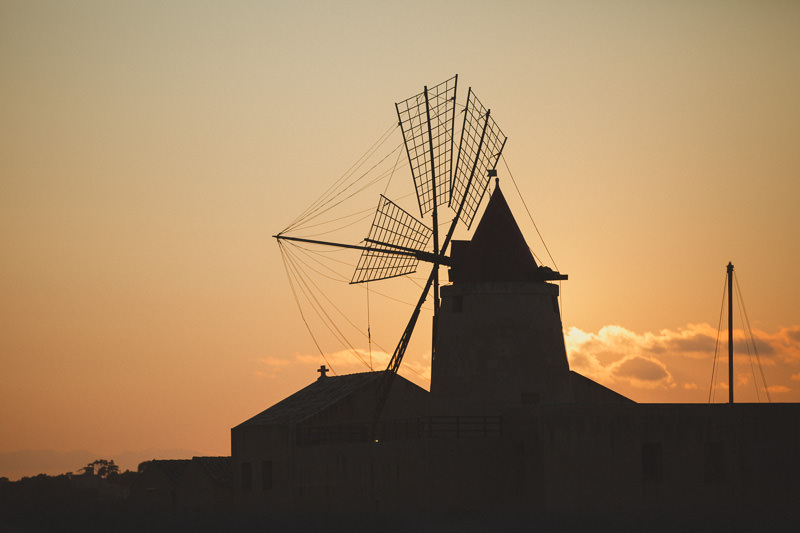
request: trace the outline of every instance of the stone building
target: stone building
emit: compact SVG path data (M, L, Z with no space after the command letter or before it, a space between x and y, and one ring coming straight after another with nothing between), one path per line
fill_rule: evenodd
M274 510L399 511L485 510L542 513L604 513L616 515L672 513L680 517L703 516L711 518L726 510L795 521L800 500L800 462L795 458L800 445L800 404L736 405L638 404L569 369L558 302L558 286L547 281L564 277L537 265L498 186L470 242L452 242L450 285L443 287L430 393L397 376L379 424L372 426L378 373L324 377L231 430L234 500L239 506Z

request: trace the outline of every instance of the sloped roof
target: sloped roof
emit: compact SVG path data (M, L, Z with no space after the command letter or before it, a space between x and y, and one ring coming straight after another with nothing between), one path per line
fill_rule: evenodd
M316 381L237 426L270 425L294 423L298 423L318 413L322 410L334 404L379 378L382 373L374 372L365 372L346 375L325 377Z
M451 282L496 282L529 281L536 274L538 266L524 238L498 185L493 192L471 241L466 245L453 243L452 253L461 257L453 257L455 265L451 273Z
M570 382L576 403L637 403L632 400L596 382L585 376L574 371L570 371Z

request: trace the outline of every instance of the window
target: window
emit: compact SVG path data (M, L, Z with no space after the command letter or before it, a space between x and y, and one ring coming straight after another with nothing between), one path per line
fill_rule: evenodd
M273 468L272 461L262 461L261 466L261 483L262 491L267 492L271 491L273 487Z
M662 442L646 442L642 444L642 481L645 483L661 483L663 476Z
M704 473L704 479L706 483L720 483L725 481L725 451L723 442L705 442Z
M250 491L252 488L252 466L250 462L245 462L240 466L242 466L241 473L241 483L243 491Z

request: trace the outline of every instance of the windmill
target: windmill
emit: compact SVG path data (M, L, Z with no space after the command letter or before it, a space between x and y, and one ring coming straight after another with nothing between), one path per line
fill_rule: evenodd
M496 123L489 110L483 106L470 87L464 106L462 126L454 163L457 81L457 75L433 87L424 86L423 91L395 104L396 111L412 175L421 217L431 214L430 227L381 194L365 244L355 245L288 236L282 233L275 235L275 239L326 245L360 250L361 254L350 283L364 283L415 273L420 260L432 264L430 274L404 331L379 382L376 403L375 422L379 418L419 317L422 306L432 291L433 302L433 331L432 358L435 358L436 325L439 308L439 266L451 264L446 252L458 223L470 229L507 139ZM454 214L443 239L439 230L440 209L446 205ZM432 238L432 251L426 250Z

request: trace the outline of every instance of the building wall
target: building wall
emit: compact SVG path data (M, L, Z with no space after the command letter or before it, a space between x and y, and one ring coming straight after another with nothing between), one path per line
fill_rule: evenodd
M499 407L524 403L557 402L569 401L569 372L557 299L559 286L538 282L523 283L478 283L442 287L442 308L438 320L437 353L432 365L431 395L439 411L467 409L474 414L496 412Z
M232 429L232 450L234 497L237 505L277 510L325 508L334 497L337 501L352 497L361 502L365 494L363 484L367 482L368 473L364 457L358 455L366 451L356 445L312 446L299 446L296 441L299 428L329 427L370 426L375 412L377 380L332 406L298 423L287 422L271 425L242 425ZM429 411L428 392L402 378L396 378L393 383L384 411L384 419L402 419L422 416ZM337 449L357 450L352 457ZM323 449L322 460L316 454Z
M148 508L170 509L177 507L177 487L175 481L171 479L157 466L149 465L143 472L139 473L130 490L130 494L129 498L132 505Z
M586 511L615 512L669 512L683 514L715 514L732 504L740 511L786 515L800 499L800 463L794 459L795 449L800 449L800 404L736 404L732 409L726 405L648 405L581 405L541 406L518 415L523 447L533 451L525 455L526 489L543 495L545 507L550 510L570 511L578 508Z
M795 457L800 445L800 405L720 405L561 404L518 407L503 414L503 433L481 437L429 437L379 442L334 443L311 446L284 446L284 464L274 448L268 448L274 463L271 495L259 493L258 474L254 475L252 492L242 500L267 508L285 510L352 511L443 511L448 509L657 516L714 517L734 508L739 514L776 517L797 517L796 502L800 500L800 464Z
M287 424L278 426L248 426L233 428L232 433L233 488L235 503L240 506L279 510L289 508L293 487L295 482L293 461L294 453L292 430Z
M217 509L231 507L233 500L232 487L217 480L212 479L199 461L193 460L177 484L177 507L181 508L204 509Z

